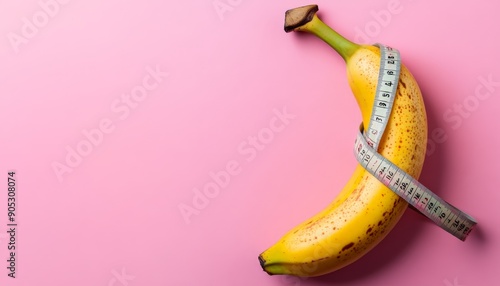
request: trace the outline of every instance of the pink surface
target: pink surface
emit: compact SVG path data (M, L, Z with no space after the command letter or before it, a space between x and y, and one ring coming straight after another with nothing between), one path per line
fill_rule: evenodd
M498 285L499 246L499 153L500 60L498 35L500 3L485 0L476 2L390 0L368 1L318 1L323 19L347 37L370 43L380 42L399 48L404 61L421 84L428 110L431 144L421 181L446 200L474 216L479 224L464 244L410 209L384 242L357 263L328 276L306 279L266 275L261 269L256 256L290 228L323 208L339 191L356 165L351 149L361 116L346 82L344 63L329 47L313 37L283 33L284 10L311 3L303 1L116 1L29 0L0 2L0 82L2 100L0 106L0 181L4 182L0 198L0 285L106 285L110 286L177 285L424 285L453 286ZM13 169L17 171L16 279L8 278L7 171ZM182 216L179 207L195 209L190 217ZM197 192L206 189L210 197L205 200L197 199Z

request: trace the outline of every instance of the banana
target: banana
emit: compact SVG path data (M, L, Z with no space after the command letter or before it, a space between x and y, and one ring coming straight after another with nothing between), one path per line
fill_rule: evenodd
M259 261L264 271L271 275L280 274L299 276L318 276L335 271L356 261L376 246L393 228L400 219L407 208L408 204L385 186L358 164L352 176L338 196L322 211L292 229L275 244L260 254ZM425 107L418 84L408 69L402 63L398 86L392 112L378 148L378 152L418 180L424 162L427 140L427 123ZM380 49L375 46L356 44L344 38L320 20L316 14L319 8L316 4L288 10L285 15L285 32L300 31L314 34L335 49L346 62L348 81L361 112L364 129L367 130L373 106L380 65Z

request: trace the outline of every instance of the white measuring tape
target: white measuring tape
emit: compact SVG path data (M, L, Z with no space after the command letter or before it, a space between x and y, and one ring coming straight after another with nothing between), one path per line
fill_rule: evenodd
M420 183L376 151L390 116L399 80L400 67L401 63L399 53L396 49L377 44L381 52L381 62L375 100L368 130L364 134L362 124L356 139L354 152L359 163L370 173L386 186L405 200L411 205L442 228L463 241L477 222L470 216L443 200Z

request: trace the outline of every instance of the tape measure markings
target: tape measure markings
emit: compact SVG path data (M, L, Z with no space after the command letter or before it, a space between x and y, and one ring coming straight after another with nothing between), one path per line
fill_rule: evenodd
M414 207L441 227L463 241L476 223L472 218L436 195L404 171L375 151L367 142L364 136L359 132L355 142L355 154L360 164L370 173L390 189L397 194Z
M380 48L381 56L381 61L379 69L378 83L377 87L376 96L373 107L367 134L367 138L368 144L376 150L385 129L391 113L394 99L398 84L400 71L400 56L398 51L389 47L378 44L376 45Z
M384 132L391 113L399 78L401 64L399 52L395 49L383 45L377 44L381 52L381 59L376 93L368 130L364 132L362 124L355 142L355 154L359 163L381 182L438 225L461 240L465 239L476 223L474 219L437 196L411 176L384 157L376 151L380 140Z

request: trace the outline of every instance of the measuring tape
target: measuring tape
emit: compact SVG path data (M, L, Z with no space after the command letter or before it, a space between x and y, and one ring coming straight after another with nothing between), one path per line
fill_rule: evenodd
M377 44L381 51L381 62L375 99L372 113L366 137L368 144L376 150L378 149L378 145L385 129L390 116L398 84L400 71L400 57L398 51L389 47Z
M387 124L392 108L398 84L401 62L399 52L395 49L377 44L381 52L381 59L376 94L368 130L364 132L362 124L356 139L354 153L359 163L370 173L386 186L405 200L411 205L442 228L463 241L477 222L473 218L445 201L432 192L412 177L376 151Z

